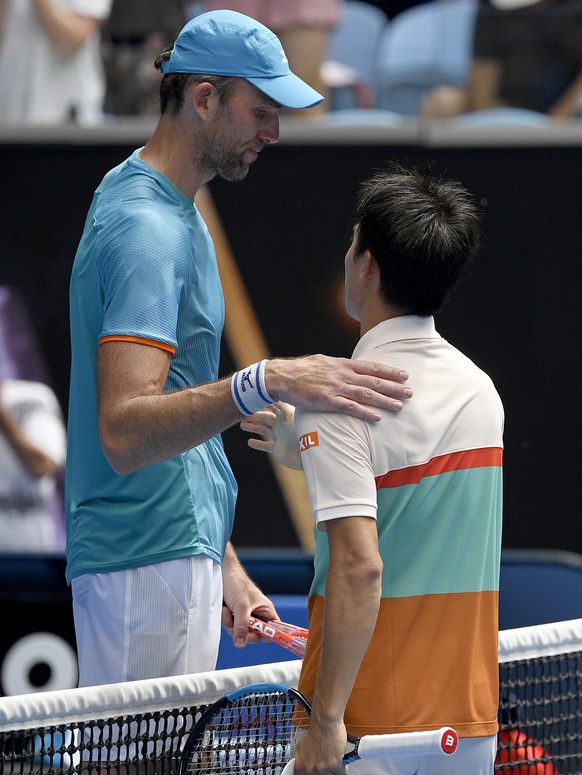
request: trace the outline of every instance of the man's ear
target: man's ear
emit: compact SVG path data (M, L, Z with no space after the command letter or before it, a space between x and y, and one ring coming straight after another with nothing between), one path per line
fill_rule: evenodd
M217 99L216 89L213 85L207 82L202 82L192 86L190 90L190 98L193 109L202 117L207 116L214 100Z
M366 279L377 279L379 276L379 267L377 262L372 254L369 250L366 250L363 255L362 272L362 277Z

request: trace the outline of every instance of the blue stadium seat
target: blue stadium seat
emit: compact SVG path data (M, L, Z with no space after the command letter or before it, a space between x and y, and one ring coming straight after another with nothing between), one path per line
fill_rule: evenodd
M509 107L481 110L459 115L451 120L454 128L471 129L476 128L514 126L522 127L545 128L552 120L548 115L540 112L526 109Z
M375 53L377 44L388 23L388 17L379 8L360 0L347 0L344 7L342 23L332 33L327 60L323 67L324 78L329 81L331 88L330 101L332 110L359 107L372 107ZM348 77L352 75L353 83L344 85L334 85L334 66L338 66L339 72L344 71Z
M377 107L411 115L418 115L420 100L427 90L441 84L461 85L466 82L472 55L474 25L478 6L478 0L435 0L428 3L407 9L394 18L383 33L376 49L375 84L375 101Z
M322 121L331 128L338 127L361 126L376 126L391 127L400 125L407 121L407 117L392 111L376 109L355 108L353 109L343 109L335 110L326 114L322 117Z

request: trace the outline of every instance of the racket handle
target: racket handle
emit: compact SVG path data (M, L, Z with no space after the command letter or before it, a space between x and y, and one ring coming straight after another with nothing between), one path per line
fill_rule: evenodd
M287 763L281 772L281 775L294 775L294 759L292 758Z
M357 749L358 756L363 759L370 759L394 756L442 754L450 755L456 751L458 744L458 736L455 730L449 727L443 727L438 730L407 733L402 733L383 735L370 735L364 736L360 739Z

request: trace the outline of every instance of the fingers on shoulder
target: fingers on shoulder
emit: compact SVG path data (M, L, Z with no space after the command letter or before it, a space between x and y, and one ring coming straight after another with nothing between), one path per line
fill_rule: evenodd
M407 371L399 367L376 361L358 360L352 361L354 367L354 371L359 374L364 376L368 376L378 381L385 380L400 382L406 382L410 376Z

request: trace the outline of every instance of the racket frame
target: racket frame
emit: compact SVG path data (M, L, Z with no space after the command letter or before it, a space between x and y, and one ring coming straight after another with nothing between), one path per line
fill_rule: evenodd
M232 707L239 700L254 694L265 696L270 693L277 693L287 696L290 701L297 703L301 710L305 712L305 717L309 718L311 711L310 703L298 690L282 684L274 683L258 683L238 688L228 693L208 707L202 714L191 730L182 751L179 770L179 775L187 775L191 772L188 768L190 763L189 759L200 740L204 739L209 722L222 710Z
M348 748L343 758L343 763L347 764L360 759L375 758L379 756L443 754L450 755L456 751L458 743L458 736L455 730L450 727L443 727L437 730L418 733L403 733L392 735L370 735L358 737L348 733L347 738ZM208 732L207 726L213 717L217 716L221 710L234 706L239 700L252 695L265 696L270 693L284 695L304 712L307 719L311 716L311 704L297 689L276 683L257 683L233 690L209 706L203 713L190 732L181 755L179 775L186 775L195 770L189 770L189 759L198 743ZM389 748L383 749L382 742L393 743L403 741L399 751ZM293 772L292 758L284 768L282 775ZM417 741L416 747L413 740Z

